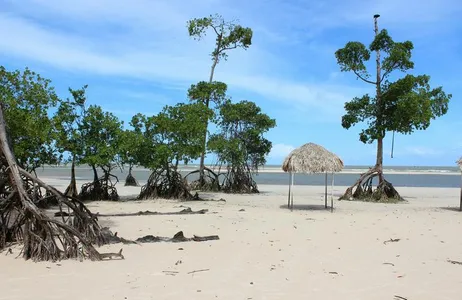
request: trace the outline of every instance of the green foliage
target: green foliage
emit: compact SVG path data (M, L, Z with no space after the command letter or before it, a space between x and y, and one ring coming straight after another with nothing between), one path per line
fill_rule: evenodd
M122 141L122 122L115 116L112 113L104 112L100 106L91 105L86 111L79 128L82 136L82 158L80 159L80 163L89 165L93 167L106 167L111 166L116 161Z
M191 85L191 86L188 90L188 98L193 102L199 102L204 104L208 107L210 101L215 104L215 107L219 106L227 100L226 91L227 93L227 86L225 83L216 81L210 83L203 81L201 81L196 84Z
M356 74L362 75L366 78L369 77L364 62L370 60L370 52L362 43L358 42L348 42L344 48L340 49L335 52L338 64L340 65L341 71L352 71Z
M371 52L376 51L382 52L386 54L381 63L381 68L384 72L379 82L380 83L389 76L390 73L395 70L399 70L404 72L414 67L414 64L411 60L413 45L411 41L399 42L394 42L385 29L379 32L375 37L367 50L365 45L359 42L348 42L345 47L340 49L335 52L335 56L340 67L341 71L352 71L361 79L372 84L377 84L377 81L371 81L367 80L370 76L366 68L365 62L369 61L371 54Z
M203 103L198 103L186 104L180 103L174 106L167 106L156 116L147 117L141 114L137 114L132 119L131 124L134 128L134 131L141 133L143 137L143 141L139 148L137 156L138 163L153 170L169 167L171 165L176 165L182 161L187 164L191 159L196 159L201 155L203 133L206 129L205 121L212 115L212 111L206 107Z
M142 153L139 148L142 147L143 141L143 136L140 131L132 130L127 129L121 132L121 138L119 148L119 156L121 164L128 164L130 167L136 165L140 159L139 157Z
M3 107L11 146L20 166L28 170L33 170L45 164L52 164L56 163L58 159L53 146L53 123L49 116L49 110L57 105L59 100L54 90L50 85L50 80L45 79L38 74L26 68L23 72L17 70L12 72L7 71L3 66L0 66L0 102Z
M83 88L76 90L69 88L69 92L72 94L72 99L67 98L65 101L61 101L57 110L53 117L53 123L54 123L56 147L60 153L68 152L70 154L69 161L74 157L78 161L83 151L81 142L82 138L79 128L85 113L85 106L86 98L85 93L87 86L86 84Z
M402 42L394 42L386 30L382 30L375 37L368 50L363 44L356 42L348 42L344 48L337 50L335 54L341 71L352 71L363 81L376 85L379 94L374 97L367 95L360 97L355 97L352 101L345 103L346 114L342 118L342 126L347 129L361 122L366 122L368 127L360 132L360 140L364 143L371 143L375 140L384 138L387 131L394 131L404 134L410 134L415 130L424 130L428 128L432 119L446 114L449 101L453 95L445 94L441 86L433 89L429 85L430 77L426 75L415 76L409 75L394 82L389 82L387 79L392 72L396 70L404 72L413 68L414 64L411 60L412 42L408 41ZM381 55L382 59L379 65L384 74L378 74L378 80L373 81L367 80L370 76L366 69L365 62L369 60L371 51L378 51L386 55Z
M452 95L446 95L441 86L433 89L429 86L430 77L426 75L416 76L408 75L392 83L385 83L382 97L384 104L384 114L391 117L383 119L384 130L389 131L393 130L405 134L410 134L415 130L426 130L430 125L430 121L447 113L448 109L448 102Z
M211 135L208 144L209 149L217 154L220 162L229 166L238 167L248 167L252 170L257 171L259 166L263 165L266 161L265 156L271 151L272 143L263 136L268 130L276 126L276 121L260 111L262 110L255 103L248 101L243 101L234 104L227 100L220 108L220 120L218 124L221 132Z
M227 55L225 51L238 48L246 49L251 45L253 32L252 29L238 25L233 22L226 22L221 15L216 14L208 17L193 19L187 22L188 31L190 36L197 40L202 39L211 27L216 35L216 47L211 54L214 60L225 59L226 61Z

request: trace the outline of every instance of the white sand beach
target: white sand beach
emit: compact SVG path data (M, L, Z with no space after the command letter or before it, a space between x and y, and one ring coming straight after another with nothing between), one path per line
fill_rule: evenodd
M182 230L187 237L219 234L220 240L207 242L161 243L134 245L117 244L98 248L102 252L113 252L123 248L124 260L112 260L99 262L70 260L70 261L34 263L16 257L20 250L13 248L13 255L0 254L0 299L16 300L21 299L99 299L233 299L363 299L454 300L462 298L462 266L447 261L462 261L462 213L446 208L458 206L459 189L425 188L398 188L401 193L410 203L393 205L335 201L334 213L324 209L323 187L299 186L295 188L294 211L287 210L287 186L261 186L259 195L236 195L214 194L209 196L215 199L224 198L226 202L216 201L179 203L175 201L94 202L88 205L93 212L135 212L143 210L168 212L179 211L185 206L194 210L209 209L208 213L200 215L116 217L100 217L101 226L108 226L120 236L131 239L150 234L169 237ZM136 195L140 189L118 186L120 195ZM67 181L46 179L62 189ZM335 187L335 195L342 193L346 187ZM392 238L395 242L384 243Z

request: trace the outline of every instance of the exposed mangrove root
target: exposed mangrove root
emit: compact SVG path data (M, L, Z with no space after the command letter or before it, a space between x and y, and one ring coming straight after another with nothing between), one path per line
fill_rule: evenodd
M172 238L149 235L144 236L139 238L134 241L125 239L117 236L117 233L112 233L109 228L105 227L102 232L103 232L105 239L109 241L109 243L114 244L119 243L130 244L145 243L168 242L188 242L192 241L197 242L201 242L215 240L219 240L219 235L203 236L198 236L194 235L190 238L185 237L182 231L177 232Z
M391 183L386 180L382 178L382 180L377 186L374 191L372 182L375 177L379 177L379 179L383 177L382 170L376 166L377 167L372 168L365 173L361 174L360 178L350 187L345 191L344 195L339 198L339 200L358 200L376 202L394 202L405 201L396 190Z
M191 181L190 186L192 190L206 191L217 192L221 190L221 184L220 186L219 175L221 175L216 173L208 167L204 167L204 177L202 181L199 179ZM185 178L193 174L199 174L201 170L194 170L186 175Z
M102 244L103 240L98 223L89 210L80 201L68 198L54 188L17 166L14 156L10 150L5 138L6 136L3 118L0 110L0 133L1 145L0 162L3 177L8 174L8 184L4 185L1 191L0 206L0 251L15 243L19 243L23 245L21 252L23 258L38 261L53 261L70 258L89 258L93 260L101 260L100 253L93 247L93 243ZM56 219L50 217L38 208L24 187L24 183L21 176L33 182L35 188L45 190L58 199L59 210L71 210L75 217Z
M133 176L131 172L130 171L125 180L125 184L123 185L128 186L139 186L139 184L135 177Z
M188 184L186 179L177 171L171 167L164 168L158 169L152 172L146 184L147 185L142 186L140 196L139 194L138 199L142 200L160 198L169 199L192 200L196 197L190 193L190 188Z
M66 189L64 193L67 196L74 197L72 198L77 198L78 196L78 192L76 183L75 166L75 156L73 156L73 158L71 168L71 181L69 185Z
M98 223L89 210L80 201L73 199L69 199L57 190L19 167L8 142L2 104L0 102L0 173L3 180L0 191L0 251L8 247L13 243L19 243L23 245L21 252L23 258L38 261L49 260L54 261L62 259L79 257L97 260L101 259L99 252L93 247L93 243L100 244L104 242ZM33 182L34 190L44 189L58 199L59 210L67 210L74 212L74 217L57 219L51 218L38 208L24 187L24 180L20 177L22 176Z
M259 193L258 188L256 183L253 179L251 169L247 166L243 166L239 167L228 167L228 171L225 175L225 178L222 186L222 190L227 193Z
M120 199L115 186L119 179L113 175L109 174L104 176L103 176L97 180L90 183L85 183L87 184L82 185L81 191L78 197L82 200L94 200L92 201L98 200L117 201ZM115 183L112 182L111 177L116 179Z
M71 182L66 189L64 193L67 196L75 198L78 198L78 192L76 184L76 182L71 180Z
M45 209L58 204L57 197L52 194L49 191L45 190L45 194L43 194L43 190L38 186L34 184L34 182L24 175L20 174L23 183L24 189L28 195L35 205L39 208ZM7 174L7 170L1 170Z

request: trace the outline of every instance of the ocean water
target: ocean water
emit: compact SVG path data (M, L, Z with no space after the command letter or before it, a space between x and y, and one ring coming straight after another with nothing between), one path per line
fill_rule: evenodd
M456 188L461 186L461 171L456 167L387 166L384 169L384 173L387 180L397 187L427 187ZM264 184L285 185L289 183L289 174L283 172L280 166L266 165L254 178L258 184ZM351 185L359 178L359 174L364 172L369 168L366 166L346 166L343 172L335 174L334 179L335 186L347 186ZM66 180L70 180L70 167L66 166L61 166L55 167L49 166L37 170L37 176L52 177ZM325 174L296 174L294 182L298 185L324 185L325 179ZM91 168L83 166L76 167L76 175L78 180L86 180L91 181L93 177ZM141 168L134 168L132 173L137 180L142 184L146 182L150 174L149 170ZM114 169L113 173L123 183L128 172L127 170ZM182 168L182 174L185 175L191 171L197 169L198 165L190 165ZM197 173L188 177L188 180L193 180L197 178ZM328 185L331 181L331 173L328 176Z

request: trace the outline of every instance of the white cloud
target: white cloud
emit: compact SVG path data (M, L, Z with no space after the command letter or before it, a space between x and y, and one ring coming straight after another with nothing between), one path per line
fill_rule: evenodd
M343 111L343 104L354 96L362 94L363 90L340 84L327 84L337 78L338 68L332 69L335 64L332 47L312 38L324 29L362 24L371 18L372 13L380 11L389 22L428 22L440 20L455 10L449 8L453 0L444 0L445 5L435 0L431 0L419 5L419 13L397 0L381 1L365 4L361 1L309 4L297 1L268 0L264 3L236 1L208 0L189 2L185 1L135 0L131 1L89 0L70 1L54 0L4 0L5 5L0 10L0 28L6 28L0 40L0 54L41 63L71 72L139 79L162 84L186 87L191 83L207 78L211 62L209 54L213 45L213 36L208 36L205 40L198 42L188 38L186 23L189 18L209 15L211 6L217 12L226 12L226 18L239 18L243 24L255 29L254 42L248 51L236 50L230 53L229 61L219 64L216 73L216 79L228 83L230 89L238 89L261 95L263 99L282 102L296 110L311 111L314 118L337 120ZM326 81L310 80L299 76L290 78L283 72L290 73L303 60L316 62L317 58L309 58L311 51L302 56L294 56L289 52L295 44L303 49L330 53L332 66L324 69Z
M443 152L437 149L428 147L420 146L411 146L405 148L405 153L409 155L416 155L424 157L428 156L432 156L439 155L443 154Z
M289 153L295 149L295 147L294 146L280 143L278 144L273 144L270 154L268 156L269 158L274 159L278 159L285 158Z
M169 42L150 49L151 45L140 42L139 46L135 48L122 42L107 41L103 36L99 42L81 36L64 33L56 29L51 29L24 18L0 13L0 28L15 28L6 32L0 42L0 53L47 64L57 68L92 74L128 77L170 84L177 82L185 87L191 83L207 78L211 61L204 43L195 42L188 38L186 31L181 38L174 38ZM249 51L237 50L233 52L228 61L219 65L216 72L218 79L228 83L230 88L239 89L258 94L266 98L284 102L291 106L306 109L312 107L317 108L321 114L337 118L345 101L351 99L352 88L344 86L329 86L322 83L285 80L278 76L281 63L274 55L253 45ZM105 51L105 43L111 48L118 47L117 51ZM172 43L177 46L173 49L169 48Z

